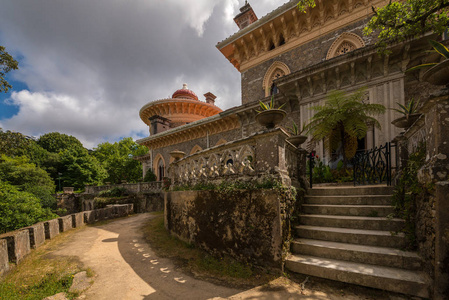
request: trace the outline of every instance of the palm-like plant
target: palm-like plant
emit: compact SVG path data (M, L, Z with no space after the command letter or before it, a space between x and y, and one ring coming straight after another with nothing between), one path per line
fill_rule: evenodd
M312 107L316 112L306 127L307 133L311 133L314 141L324 140L325 145L330 154L334 150L338 150L341 144L341 153L343 157L343 162L345 169L347 166L347 161L355 155L357 148L357 139L363 138L366 134L371 124L380 129L381 125L373 116L385 113L386 109L382 104L371 104L363 102L365 90L360 88L356 93L348 94L342 91L336 91L331 93L327 98L325 104Z
M405 105L403 105L397 102L397 105L401 108L399 109L394 108L393 110L397 111L398 112L408 119L410 116L411 115L417 113L418 108L420 100L419 102L419 100L415 102L415 99L413 98Z
M445 60L449 59L449 49L443 45L443 44L433 40L429 40L429 42L434 49L426 52L433 53L437 53L442 56ZM431 63L423 64L413 67L407 70L407 72L423 68L435 66L439 63L436 62L435 63Z

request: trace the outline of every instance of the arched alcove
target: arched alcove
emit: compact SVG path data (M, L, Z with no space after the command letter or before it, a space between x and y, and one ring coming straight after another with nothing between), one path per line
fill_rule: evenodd
M359 36L353 33L350 33L346 32L342 34L332 43L332 44L327 54L326 59L330 59L332 58L346 53L365 46L363 39Z

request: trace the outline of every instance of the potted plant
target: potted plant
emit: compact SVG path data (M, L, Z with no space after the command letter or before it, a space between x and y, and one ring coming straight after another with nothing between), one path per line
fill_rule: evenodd
M422 78L423 80L435 85L445 85L449 87L449 49L442 44L433 40L428 41L432 46L434 50L428 52L435 52L441 55L445 59L441 62L437 63L432 63L422 64L411 68L406 71L412 71L418 69L428 67L432 67L424 73Z
M293 126L288 128L288 129L291 135L287 140L295 146L297 147L302 144L307 140L307 136L301 134L304 132L305 128L305 124L303 124L302 128L304 129L300 130L295 122L293 120L292 125Z
M264 126L268 129L274 128L276 125L280 123L284 119L286 115L285 111L281 109L284 105L284 104L277 108L274 107L274 96L272 96L271 101L266 104L261 101L259 101L259 106L260 104L261 111L256 111L259 113L255 116L256 120L260 125Z
M392 109L403 115L403 117L401 117L392 121L393 122L390 123L399 128L408 128L422 115L419 113L417 113L417 109L419 104L419 100L415 102L415 98L412 98L405 107L403 104L397 103L400 108L401 109L395 109L397 108Z

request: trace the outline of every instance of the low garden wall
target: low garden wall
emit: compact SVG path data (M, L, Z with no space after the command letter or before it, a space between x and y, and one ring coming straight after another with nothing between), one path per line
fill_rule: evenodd
M291 189L281 188L279 189L228 190L188 191L166 192L165 197L165 225L171 234L189 243L194 244L212 254L216 256L230 256L242 262L272 268L281 269L284 255L289 248L288 242L290 238L290 222L295 203L295 198Z
M61 232L99 221L126 216L134 212L133 204L125 204L121 205L111 205L102 209L82 212L73 214L56 219L46 221L24 228L11 232L0 235L0 276L7 272L10 268L10 263L19 263L31 250L39 247L48 239L52 239Z

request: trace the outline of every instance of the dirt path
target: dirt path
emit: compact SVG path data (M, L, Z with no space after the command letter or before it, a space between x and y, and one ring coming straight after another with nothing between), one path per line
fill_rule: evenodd
M206 299L217 297L229 297L243 291L213 284L195 279L177 270L170 260L157 257L145 242L140 229L145 222L154 216L147 214L140 214L132 217L115 221L104 225L93 227L88 227L72 235L67 242L62 245L61 249L53 253L54 255L77 256L86 266L91 268L96 274L92 287L85 292L86 299L104 300L119 299Z

